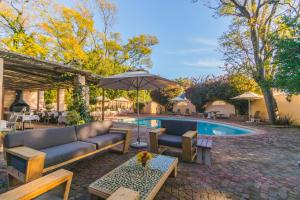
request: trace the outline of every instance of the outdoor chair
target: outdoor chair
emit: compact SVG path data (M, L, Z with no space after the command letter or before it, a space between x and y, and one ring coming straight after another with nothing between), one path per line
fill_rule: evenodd
M44 121L45 124L48 124L49 123L51 119L51 115L47 112L45 112Z
M195 159L197 152L196 144L197 140L197 122L178 120L161 120L161 128L150 131L150 151L154 153L162 153L168 147L174 148L178 148L182 149L182 157L184 161L191 162Z
M255 116L251 116L251 120L249 121L254 122L258 122L259 124L260 120L261 122L260 111L256 111L254 115Z
M0 200L17 200L24 199L29 200L33 199L38 200L59 200L59 199L63 200L67 200L69 194L73 173L63 169L61 169L54 172L23 185L0 195Z
M13 130L16 130L17 121L18 119L18 115L15 115L13 112L8 118L6 123L6 127Z

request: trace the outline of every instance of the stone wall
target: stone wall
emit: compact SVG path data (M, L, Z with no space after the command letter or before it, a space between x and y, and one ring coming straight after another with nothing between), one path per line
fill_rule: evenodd
M300 123L300 95L294 95L291 99L291 101L288 101L286 97L287 97L285 93L275 93L274 96L278 106L279 116L282 117L288 116L294 120L295 124L299 125ZM256 111L260 111L261 118L264 120L268 120L268 115L264 99L259 99L261 100L256 100L251 103L251 114L254 115Z
M30 107L30 109L35 110L37 110L38 92L39 91L33 90L24 90L23 92L23 96L24 100ZM12 103L14 102L16 93L14 90L5 90L4 93L4 111L9 111L9 109ZM42 95L40 95L40 109L44 109L44 96Z

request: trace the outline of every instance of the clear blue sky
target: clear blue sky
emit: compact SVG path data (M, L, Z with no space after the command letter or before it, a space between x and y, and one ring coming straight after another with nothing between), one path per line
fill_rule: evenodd
M158 37L159 41L158 45L154 47L152 59L153 65L151 72L170 78L174 78L182 76L198 76L212 74L218 75L224 72L219 68L222 64L222 55L217 52L217 40L228 27L229 23L229 18L213 17L214 12L201 3L191 3L191 0L114 0L118 7L118 12L117 21L114 27L114 30L122 33L123 39L143 33L152 34Z
M192 3L192 0L111 0L118 6L117 20L112 31L121 32L123 40L141 34L154 34L159 40L159 44L154 47L152 56L153 66L150 72L169 78L198 76L213 74L218 75L224 73L222 69L218 68L222 65L222 55L217 52L217 40L228 27L229 23L229 18L213 17L214 11L209 9L201 3ZM102 22L96 18L96 24L99 28Z

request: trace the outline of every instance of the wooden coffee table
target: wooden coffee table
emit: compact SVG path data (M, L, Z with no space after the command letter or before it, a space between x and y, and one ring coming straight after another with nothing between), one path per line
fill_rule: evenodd
M173 157L153 154L153 159L149 161L149 162L145 168L141 166L141 164L137 163L137 159L136 156L121 165L89 185L88 189L91 195L92 199L99 197L106 199L120 187L124 187L140 193L139 194L141 200L152 200L156 195L165 182L169 176L174 177L177 175L177 171L178 159Z

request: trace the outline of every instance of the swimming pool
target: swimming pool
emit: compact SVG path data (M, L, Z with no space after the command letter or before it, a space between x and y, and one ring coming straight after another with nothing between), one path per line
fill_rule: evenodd
M204 120L183 119L177 118L169 118L171 117L165 118L154 118L150 117L152 118L140 118L140 126L143 126L149 128L160 128L161 123L160 123L162 119L171 120L180 120L197 121L197 128L198 134L208 135L213 136L228 136L241 135L253 133L253 131L248 129L243 128L224 124L220 123L209 122ZM117 121L126 123L137 124L137 118L131 118L127 119L123 119Z

